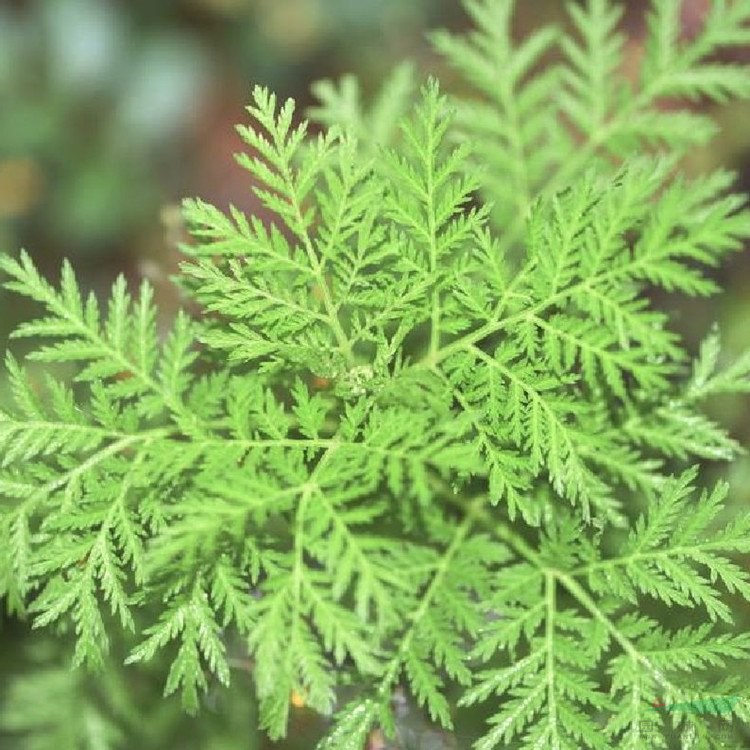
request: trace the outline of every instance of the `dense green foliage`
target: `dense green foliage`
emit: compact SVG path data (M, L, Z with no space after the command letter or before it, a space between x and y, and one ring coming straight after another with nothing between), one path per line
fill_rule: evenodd
M464 687L460 705L488 703L490 719L475 748L721 748L714 730L722 721L750 718L745 701L715 715L655 712L651 705L747 694L730 665L748 661L750 638L732 625L732 601L750 601L750 577L736 555L750 552L750 512L723 514L727 486L704 489L692 461L733 459L741 447L700 410L714 394L750 391L750 354L721 366L718 335L711 332L694 362L651 299L654 288L700 296L718 291L709 271L750 237L750 214L726 171L689 179L679 171L679 157L715 132L708 115L660 103L666 98L726 100L750 95L748 69L712 61L717 49L750 42L750 1L714 2L703 32L687 43L679 40L679 1L654 2L641 77L633 83L620 76L623 42L616 28L622 7L606 0L570 5L571 31L543 28L516 45L510 31L511 1L468 0L477 30L465 37L437 34L435 44L477 93L450 102L431 81L414 97L408 68L398 70L374 107L362 108L353 80L322 84L316 118L329 126L314 137L295 121L294 105L256 87L239 163L249 171L265 213L250 217L193 200L184 203L191 235L180 283L201 315L180 314L168 331L158 331L150 286L133 295L119 278L105 308L81 292L68 264L55 286L40 276L28 255L0 260L7 288L38 301L45 312L14 333L33 342L29 361L76 368L71 384L27 373L10 353L6 360L16 408L1 415L0 589L11 611L30 614L36 627L69 622L76 634L75 664L102 664L114 627L139 634L127 663L146 662L165 649L173 656L165 687L194 712L209 681L229 682L228 638L241 636L251 657L262 726L273 739L285 736L292 695L333 719L325 750L361 750L373 725L392 728L391 693L403 680L434 722L451 728L455 713L443 690L448 683ZM343 707L336 702L339 685L355 686L355 697ZM659 733L646 737L642 725L657 720Z

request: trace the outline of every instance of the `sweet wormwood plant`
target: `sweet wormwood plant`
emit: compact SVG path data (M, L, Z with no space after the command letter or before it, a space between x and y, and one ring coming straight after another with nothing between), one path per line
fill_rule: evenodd
M460 707L486 703L487 723L475 748L707 748L724 746L717 730L750 719L745 700L718 715L655 712L652 705L749 694L740 674L750 655L750 637L733 623L732 607L750 599L750 577L736 556L750 551L750 512L726 505L726 483L704 489L693 461L732 459L741 447L701 410L714 395L750 391L750 353L721 367L718 334L709 334L694 362L651 299L654 288L704 297L718 290L708 271L750 236L750 214L728 171L687 178L679 169L680 157L715 134L715 124L686 100L722 102L750 95L748 68L717 61L722 48L750 43L750 2L715 0L697 37L681 39L677 0L652 3L644 58L634 80L623 77L622 5L601 0L568 5L569 29L544 27L516 44L510 34L510 0L469 0L475 30L464 36L437 33L433 41L472 93L449 102L432 81L414 95L408 68L399 69L372 108L362 107L354 80L320 84L316 136L266 89L255 88L239 163L251 173L264 217L187 200L184 213L192 235L179 283L202 314L180 313L165 336L158 336L152 289L146 282L134 296L120 277L105 308L81 292L67 263L58 286L41 277L28 254L0 260L6 288L37 301L45 311L13 334L33 342L30 362L77 367L69 386L49 372L41 387L10 353L5 360L15 407L0 415L2 515L0 519L0 589L11 612L29 613L36 627L68 623L76 637L75 664L101 665L119 626L140 635L126 662L146 662L165 650L173 660L165 684L193 712L210 681L230 682L229 636L241 635L251 659L263 728L276 740L286 733L292 698L331 718L322 750L361 750L373 726L394 733L390 698L403 683L436 724L451 728L456 710L444 691L461 689ZM339 685L355 698L341 705Z

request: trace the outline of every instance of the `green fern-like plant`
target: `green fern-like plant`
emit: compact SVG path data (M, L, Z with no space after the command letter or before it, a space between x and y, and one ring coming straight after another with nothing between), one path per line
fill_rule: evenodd
M622 77L621 5L600 0L569 5L570 30L543 28L519 43L512 40L510 0L466 0L477 28L465 37L438 33L434 43L475 92L447 98L432 80L415 93L409 68L398 69L373 107L363 106L353 79L318 85L320 105L310 114L326 126L316 135L267 89L254 89L240 159L270 220L187 200L183 211L190 233L180 283L202 314L179 314L167 332L159 333L150 285L133 294L119 277L105 307L81 291L69 264L56 285L42 278L28 254L0 259L6 288L37 301L44 312L13 333L31 343L29 372L9 353L5 361L13 404L0 413L0 590L10 611L75 633L75 664L106 665L114 633L131 632L130 665L169 655L165 694L180 692L186 710L196 712L208 685L231 681L230 645L240 641L250 660L262 727L273 740L285 736L293 700L331 718L320 750L362 750L373 727L394 733L393 691L404 683L432 721L450 730L458 709L446 694L461 689L458 707L483 704L488 719L475 748L718 748L721 722L750 720L741 675L750 655L750 640L732 615L737 602L750 601L750 579L740 556L750 552L750 513L728 503L725 483L704 490L695 463L732 460L742 447L702 411L712 395L750 392L750 353L723 365L715 330L693 360L648 292L657 289L693 296L718 292L710 270L750 238L750 212L727 171L687 178L679 158L716 131L710 116L674 101L737 99L750 94L748 69L713 61L716 50L750 42L750 1L715 2L698 37L680 40L678 0L652 3L644 62L636 81ZM732 695L731 711L658 713L652 705L703 701ZM58 364L75 373L67 384L56 376Z

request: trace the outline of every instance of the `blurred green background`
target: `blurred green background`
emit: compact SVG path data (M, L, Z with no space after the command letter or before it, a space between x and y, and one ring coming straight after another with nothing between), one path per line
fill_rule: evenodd
M0 251L13 253L25 246L46 274L55 275L64 256L72 260L85 287L104 293L119 271L131 279L146 276L155 284L162 314L170 316L179 302L168 278L178 267L179 199L196 194L225 208L230 201L248 209L253 205L245 174L232 160L240 145L232 125L245 120L243 109L253 83L265 84L304 107L312 103L308 88L314 80L355 72L369 92L397 61L410 57L422 72L436 72L452 82L430 50L424 34L433 27L462 28L467 22L456 0L0 0ZM239 651L232 690L210 692L200 719L185 719L175 701L161 701L162 664L149 670L112 671L93 677L68 671L70 656L63 639L28 634L28 626L0 615L0 746L1 750L61 748L165 748L247 750L267 747L256 730L250 681ZM686 339L694 349L714 319L719 321L727 358L750 345L750 253L736 256L717 273L728 290L722 298L696 303L665 299ZM750 191L750 107L738 105L721 111L722 136L691 158L690 171L726 165L738 171L740 188ZM405 701L399 747L443 748L468 746L462 726L453 738L431 731ZM744 444L750 444L749 403L732 399L715 404L715 412ZM300 708L294 715L288 749L313 747L323 723ZM559 0L531 0L519 4L518 33L562 12ZM28 310L0 291L0 343L4 349L8 331ZM750 462L741 459L731 470L736 503L750 502ZM643 31L642 1L627 2L626 24L635 50ZM708 0L687 0L683 14L686 34L696 29Z

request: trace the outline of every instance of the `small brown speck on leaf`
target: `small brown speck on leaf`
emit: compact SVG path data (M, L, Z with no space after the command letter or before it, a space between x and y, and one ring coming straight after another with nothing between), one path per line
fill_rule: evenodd
M383 733L380 729L375 729L370 733L366 750L386 750L386 742Z

